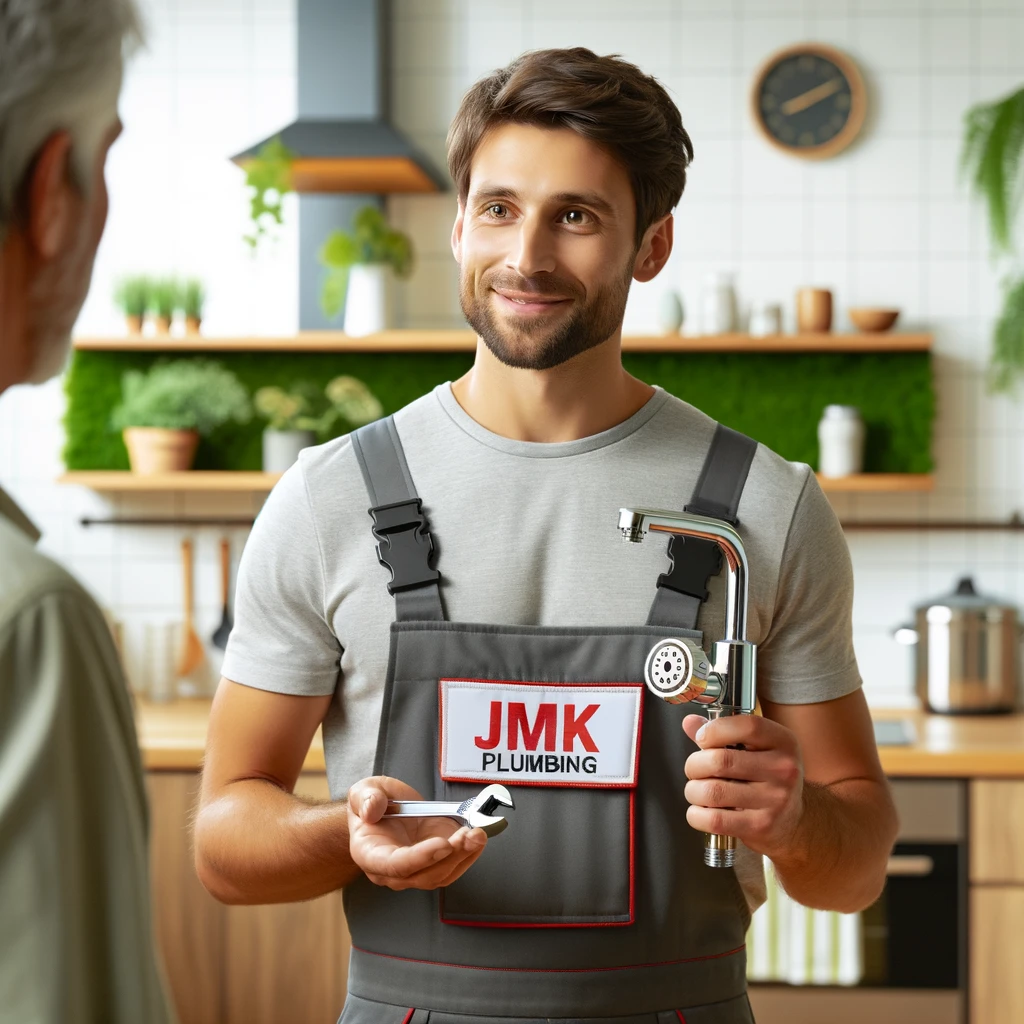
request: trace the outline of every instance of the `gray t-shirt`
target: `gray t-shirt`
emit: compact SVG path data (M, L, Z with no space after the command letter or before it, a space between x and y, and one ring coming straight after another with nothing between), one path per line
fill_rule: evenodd
M446 383L396 413L395 424L434 539L444 607L449 620L512 625L624 626L645 624L660 573L668 571L667 542L623 543L616 524L621 505L680 510L689 501L714 431L714 420L660 388L637 413L606 431L578 440L554 443L523 442L494 434L467 415ZM377 560L365 485L349 439L344 437L304 452L271 493L255 524L238 569L235 621L222 670L224 677L248 686L297 695L334 695L322 728L330 790L339 799L353 782L372 773L395 602L385 587L391 575ZM820 702L846 695L861 686L851 640L852 568L842 529L807 465L790 463L759 445L737 513L750 567L748 638L759 645L758 692L771 701L793 704ZM708 643L723 636L725 573L713 578L698 623ZM764 897L759 864L743 882L752 904Z

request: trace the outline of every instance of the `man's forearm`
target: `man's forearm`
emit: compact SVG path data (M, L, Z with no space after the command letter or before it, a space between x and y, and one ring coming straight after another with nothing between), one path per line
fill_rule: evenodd
M197 874L204 885L220 902L239 904L291 902L315 898L349 884L361 873L350 858L346 802L314 803L293 795L270 782L248 778L226 786L215 799L202 805L195 822L195 858Z
M851 779L825 786L806 782L803 793L804 807L802 817L792 838L785 848L771 858L777 875L787 893L800 903L819 909L853 912L863 909L876 900L884 885L886 863L898 830L896 816L886 784L870 779Z

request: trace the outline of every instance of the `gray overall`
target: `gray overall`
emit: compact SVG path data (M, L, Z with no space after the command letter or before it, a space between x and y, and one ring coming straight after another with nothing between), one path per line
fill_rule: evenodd
M684 763L695 748L679 727L688 708L661 701L643 687L644 660L655 643L668 637L702 637L694 627L708 577L721 563L699 540L671 537L672 571L659 577L647 625L630 627L532 627L446 621L432 558L433 542L391 418L353 432L353 446L367 483L380 561L391 571L396 606L374 773L400 778L427 799L460 801L487 785L475 775L463 782L452 765L459 736L445 734L444 702L530 692L541 686L551 720L522 718L522 754L487 759L487 722L476 739L484 763L515 796L508 829L491 840L480 859L456 883L437 891L392 891L361 878L345 889L344 904L353 942L344 1024L470 1024L474 1021L618 1019L618 1024L749 1024L753 1021L746 995L744 938L750 915L733 870L704 867L702 835L687 824ZM688 509L733 520L756 444L719 426ZM603 785L585 752L598 749L583 720L605 699L636 708L637 730L615 735L635 738L633 776ZM608 544L621 543L609 516ZM567 718L564 730L554 728L558 709ZM516 766L533 780L516 785ZM555 771L558 783L545 784L544 771ZM564 693L580 694L567 712Z

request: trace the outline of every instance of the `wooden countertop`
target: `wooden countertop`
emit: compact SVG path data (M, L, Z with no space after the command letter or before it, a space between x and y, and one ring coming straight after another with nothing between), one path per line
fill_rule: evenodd
M989 716L950 716L930 715L915 711L880 709L872 713L877 720L904 720L910 728L913 742L906 746L881 746L879 750L883 767L889 776L980 777L1024 777L1024 714ZM154 770L194 770L200 766L205 743L209 702L204 700L181 700L159 705L139 699L136 704L136 720L144 767ZM325 767L321 734L318 730L304 763L304 771L323 772Z

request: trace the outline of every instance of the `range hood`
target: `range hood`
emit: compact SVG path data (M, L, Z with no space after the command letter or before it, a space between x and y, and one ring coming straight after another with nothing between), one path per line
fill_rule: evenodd
M298 193L368 193L373 194L438 192L447 189L447 177L388 121L389 45L390 24L388 0L297 0L297 30L298 119L231 159L244 168L266 142L278 137L296 156L292 164L291 188Z

